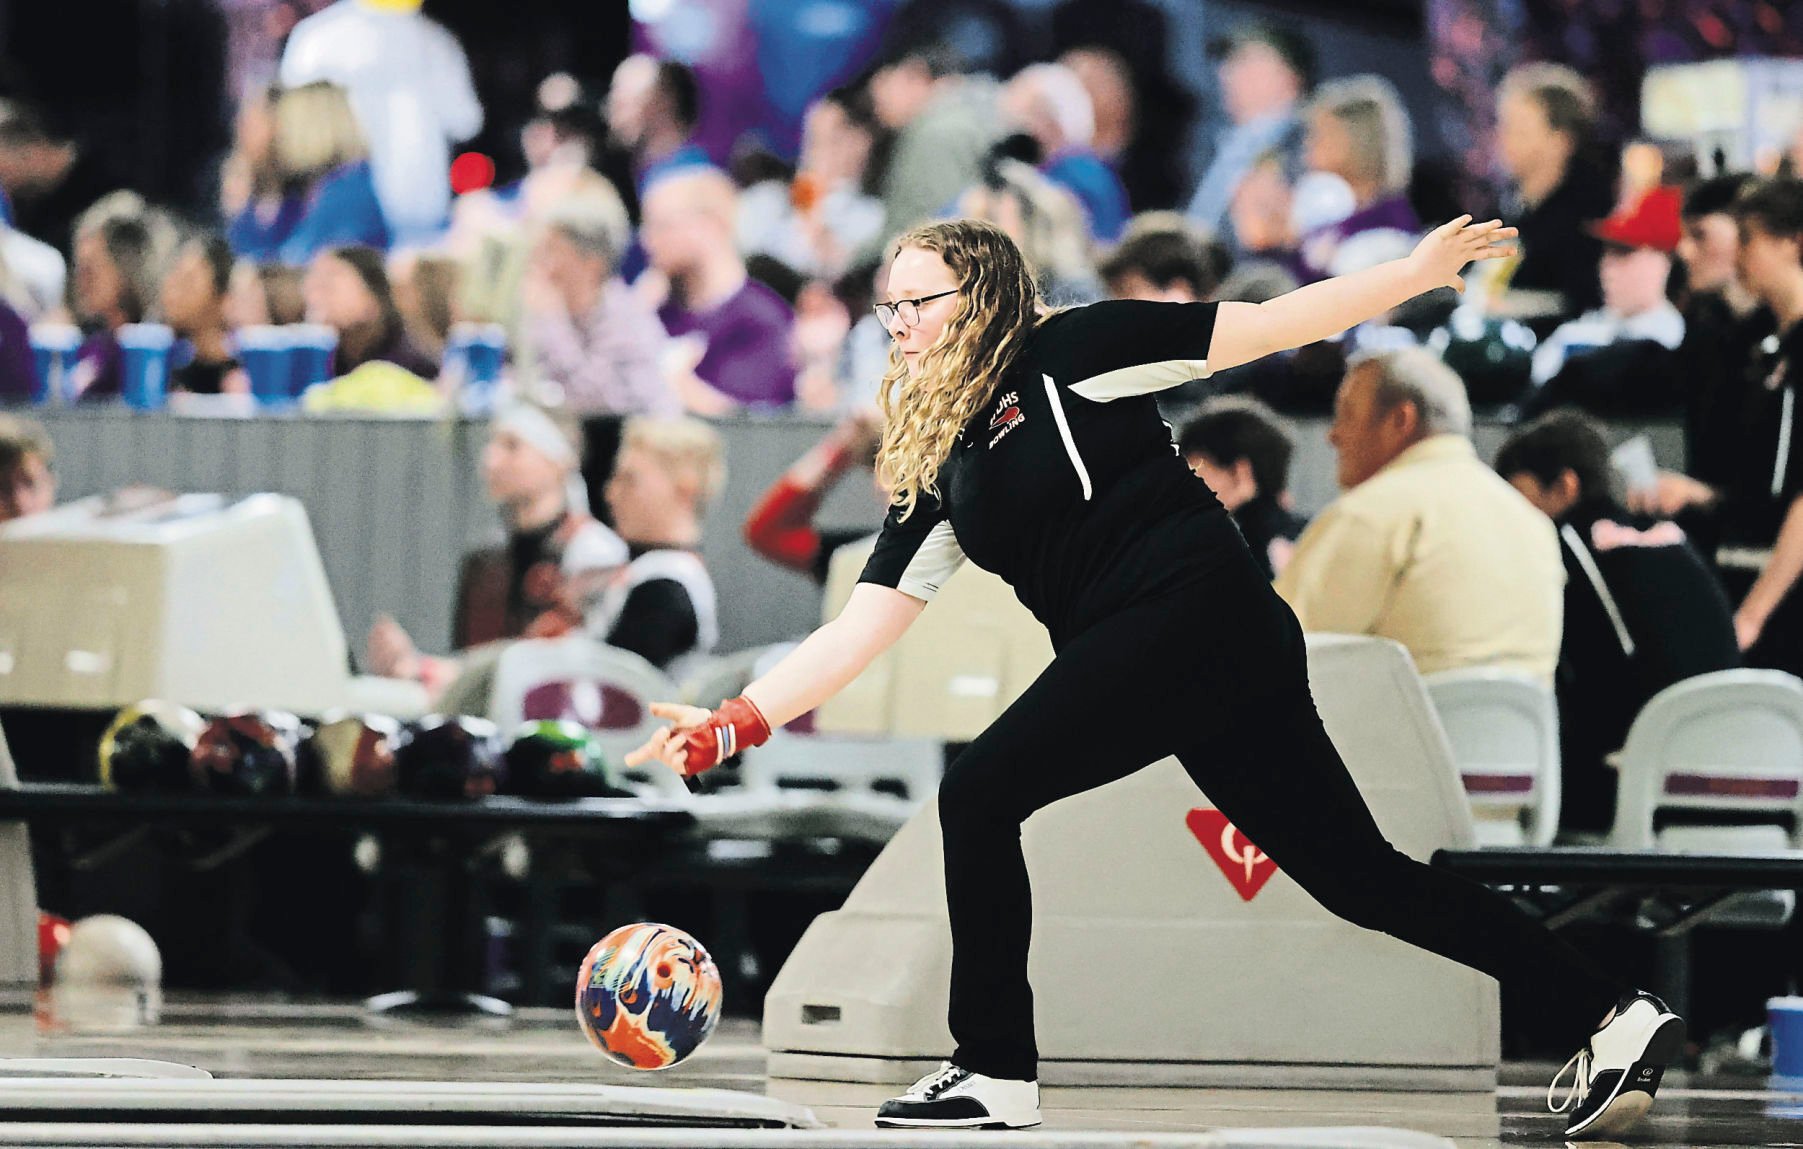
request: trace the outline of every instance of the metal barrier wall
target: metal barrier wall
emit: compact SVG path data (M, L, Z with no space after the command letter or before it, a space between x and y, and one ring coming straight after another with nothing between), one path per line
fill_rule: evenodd
M297 497L307 508L352 649L360 651L369 623L378 611L393 614L426 650L443 651L447 645L459 557L466 549L500 540L500 523L486 499L476 470L486 427L470 420L425 421L347 417L268 416L251 419L196 418L108 409L43 409L30 412L46 424L56 445L61 498L72 500L138 482L184 491L279 492ZM797 637L818 622L820 594L809 580L765 563L745 545L739 529L752 504L787 465L820 438L829 423L799 419L722 421L729 483L707 517L704 557L720 592L723 651ZM1297 442L1290 485L1299 510L1319 511L1335 494L1333 453L1326 443L1326 419L1291 419ZM875 528L883 509L871 483L851 474L822 508L823 525ZM1673 424L1619 425L1610 428L1613 440L1646 432L1662 466L1682 465L1682 433ZM1509 431L1505 425L1480 422L1473 435L1482 456L1491 458Z

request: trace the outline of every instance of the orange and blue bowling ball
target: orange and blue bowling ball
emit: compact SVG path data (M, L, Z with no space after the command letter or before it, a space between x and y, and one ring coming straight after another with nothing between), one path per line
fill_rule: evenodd
M655 1070L673 1067L695 1052L715 1030L721 1010L722 986L717 966L705 948L687 932L658 923L637 923L617 928L595 944L581 964L576 990L576 1010L581 1028L592 1044L617 1063L638 1070Z

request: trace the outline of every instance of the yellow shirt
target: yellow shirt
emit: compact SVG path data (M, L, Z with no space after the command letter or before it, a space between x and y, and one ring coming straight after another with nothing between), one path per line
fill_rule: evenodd
M1478 459L1470 442L1460 435L1442 434L1418 442L1323 511L1308 527L1275 585L1307 631L1375 635L1404 644L1422 673L1481 666L1523 671L1551 684L1561 639L1564 569L1553 523Z

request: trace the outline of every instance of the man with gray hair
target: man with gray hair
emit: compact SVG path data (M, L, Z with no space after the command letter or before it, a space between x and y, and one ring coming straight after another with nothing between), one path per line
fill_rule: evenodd
M1115 170L1094 150L1095 121L1093 101L1076 72L1063 64L1039 63L1022 68L1003 88L998 102L1003 116L1016 130L1032 137L1038 148L1042 175L1070 191L1084 207L1093 237L1107 241L1117 239L1130 214L1127 192Z
M1304 532L1275 586L1307 631L1376 635L1405 645L1422 673L1477 666L1524 671L1550 684L1560 649L1564 570L1552 523L1478 458L1469 439L1472 418L1463 383L1451 369L1426 350L1412 348L1355 356L1337 393L1329 441L1336 450L1341 494Z
M534 254L526 295L530 341L539 378L561 388L563 404L576 413L669 416L680 413L680 402L663 377L659 360L669 340L655 312L615 274L630 230L625 210L617 195L589 191L570 197L550 212Z

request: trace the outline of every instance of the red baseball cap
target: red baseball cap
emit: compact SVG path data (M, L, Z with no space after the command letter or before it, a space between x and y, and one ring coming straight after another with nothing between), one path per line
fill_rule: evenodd
M1672 186L1657 186L1646 192L1633 204L1590 226L1588 230L1606 243L1629 248L1651 248L1670 254L1676 250L1682 235L1681 215L1682 197L1680 189Z

